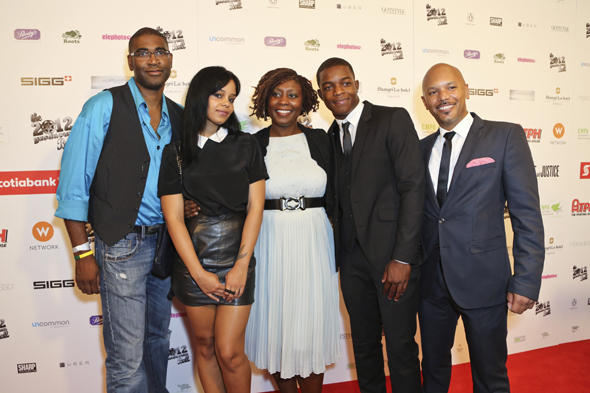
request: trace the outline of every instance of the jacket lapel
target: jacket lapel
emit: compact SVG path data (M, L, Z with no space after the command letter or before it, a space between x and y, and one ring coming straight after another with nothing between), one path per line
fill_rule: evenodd
M475 113L471 113L474 119L471 127L466 139L464 143L456 164L454 168L453 174L450 186L448 192L448 199L452 194L454 185L461 174L464 170L469 158L470 158L479 138L479 134L484 125L482 120Z
M363 101L364 105L363 111L360 117L356 132L355 138L352 151L352 176L353 180L356 172L357 167L362 155L363 148L370 128L370 124L372 109L372 104L367 101Z

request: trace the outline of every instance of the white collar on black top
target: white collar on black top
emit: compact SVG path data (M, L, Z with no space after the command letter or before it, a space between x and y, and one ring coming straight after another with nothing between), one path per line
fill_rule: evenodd
M207 141L210 140L219 143L223 141L228 134L228 130L226 128L220 127L217 132L208 137L199 134L198 139L198 147L202 149Z

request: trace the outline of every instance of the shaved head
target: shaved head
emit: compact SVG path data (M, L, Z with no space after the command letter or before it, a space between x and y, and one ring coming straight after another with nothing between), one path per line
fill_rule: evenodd
M449 72L455 75L455 80L463 84L466 84L462 74L459 69L451 65L444 63L439 63L432 66L426 73L423 79L422 85L423 95L425 92L425 90L428 83L433 76L438 74L438 72L443 71Z

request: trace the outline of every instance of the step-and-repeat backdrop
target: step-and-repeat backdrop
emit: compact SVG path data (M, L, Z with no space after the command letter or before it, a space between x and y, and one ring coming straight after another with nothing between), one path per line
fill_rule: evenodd
M123 83L131 76L126 63L127 39L140 27L151 26L165 33L173 54L173 69L165 93L182 104L191 77L203 66L221 64L238 74L244 87L235 105L244 130L252 132L266 125L249 117L253 87L265 72L276 67L290 67L313 80L318 66L327 57L338 56L351 61L360 82L360 96L374 103L408 108L420 138L436 131L437 126L420 101L422 75L433 63L446 62L460 67L469 85L468 108L484 118L522 124L536 164L545 229L546 258L539 304L522 316L509 315L508 348L512 353L590 338L590 257L590 2L586 0L535 0L480 2L453 0L190 0L129 2L106 0L90 3L69 0L43 1L4 2L0 13L2 60L0 109L0 390L7 392L34 392L40 387L57 392L103 392L104 374L99 297L82 295L73 284L74 261L63 222L53 216L61 156L73 123L86 99L105 88ZM172 393L201 391L195 372L186 317L180 305L175 305L172 316L168 387ZM340 335L344 356L326 372L326 384L355 378L347 315L343 305ZM467 347L460 323L453 353L454 363L468 362ZM307 119L315 127L327 128L332 120L324 105ZM254 370L253 391L271 390L271 384L262 371Z

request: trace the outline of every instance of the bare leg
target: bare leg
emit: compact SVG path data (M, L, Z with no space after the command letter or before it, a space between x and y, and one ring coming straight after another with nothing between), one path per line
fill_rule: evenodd
M211 305L205 306L186 306L186 309L192 332L196 339L195 355L199 377L202 385L206 393L225 393L221 370L216 356L214 331L215 333L216 306Z
M251 306L234 306L224 305L217 307L217 314L215 320L215 350L222 372L223 380L228 393L249 393L251 386L251 373L250 364L245 354L244 350L245 330L248 319Z
M280 372L279 372L272 374L272 376L278 387L281 393L298 393L297 386L297 382L295 377L284 379L280 377Z
M316 374L312 373L307 378L303 378L296 376L298 382L302 393L321 393L323 384L324 373Z

